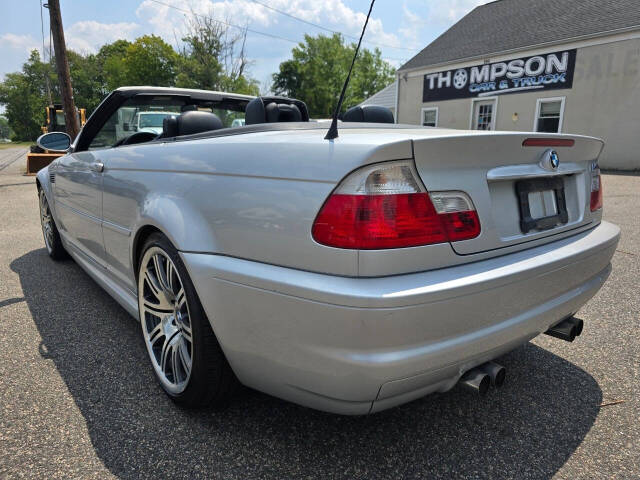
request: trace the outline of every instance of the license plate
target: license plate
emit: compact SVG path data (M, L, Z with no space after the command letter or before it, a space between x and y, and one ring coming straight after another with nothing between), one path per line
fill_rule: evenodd
M555 190L544 190L542 191L534 191L528 193L528 201L531 218L535 220L550 216L557 215L558 211Z
M558 177L540 178L528 180L523 180L516 183L516 192L519 200L520 220L521 229L525 234L532 230L547 230L568 222L568 217L564 192L564 184L562 178Z

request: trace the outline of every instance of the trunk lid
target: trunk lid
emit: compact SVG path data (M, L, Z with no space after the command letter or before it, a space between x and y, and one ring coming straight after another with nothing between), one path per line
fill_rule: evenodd
M528 133L484 132L457 134L434 138L414 139L414 153L417 171L429 192L452 190L465 191L473 201L481 223L481 233L477 238L451 243L456 254L465 255L521 245L523 249L528 247L527 242L547 238L552 241L554 235L586 225L596 219L589 208L592 170L603 147L603 141L591 137ZM522 146L527 138L548 139L573 139L573 146ZM559 163L556 169L550 165L550 151L557 152ZM539 221L541 217L554 216L558 217Z

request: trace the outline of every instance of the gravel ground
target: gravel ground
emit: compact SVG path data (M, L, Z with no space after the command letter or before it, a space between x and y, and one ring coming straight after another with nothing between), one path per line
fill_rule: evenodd
M573 345L543 335L499 360L508 370L506 386L481 399L459 389L430 396L398 408L367 417L340 417L307 409L246 389L227 410L190 412L179 409L169 401L153 379L137 324L72 261L56 263L47 258L40 230L33 177L22 176L23 158L6 166L21 150L0 151L0 452L0 478L365 478L502 478L625 479L640 478L640 338L640 279L640 176L607 175L604 179L605 217L621 226L624 234L613 262L613 273L601 292L577 314L586 321L585 332Z

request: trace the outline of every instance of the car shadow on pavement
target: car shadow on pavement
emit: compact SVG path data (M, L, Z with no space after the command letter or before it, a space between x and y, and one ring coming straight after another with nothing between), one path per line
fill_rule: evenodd
M185 411L172 404L155 381L137 323L72 261L54 263L41 248L12 261L11 268L19 275L24 296L42 339L40 354L52 360L85 419L94 449L108 470L120 478L455 478L551 478L581 443L595 421L603 394L594 378L568 361L530 343L501 358L500 362L508 368L506 386L481 398L460 389L433 395L375 415L359 417L338 416L310 410L245 388L226 411Z

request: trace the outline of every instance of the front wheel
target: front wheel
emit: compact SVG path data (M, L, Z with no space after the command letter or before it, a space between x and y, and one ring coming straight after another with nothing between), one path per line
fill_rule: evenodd
M155 374L166 393L176 402L186 407L220 406L227 403L232 395L237 382L212 330L192 283L177 251L165 236L158 233L150 236L145 243L138 270L138 291L139 311L143 337Z
M48 253L50 257L56 260L64 259L68 256L62 242L46 196L44 190L39 190L39 202L41 223L45 245Z

